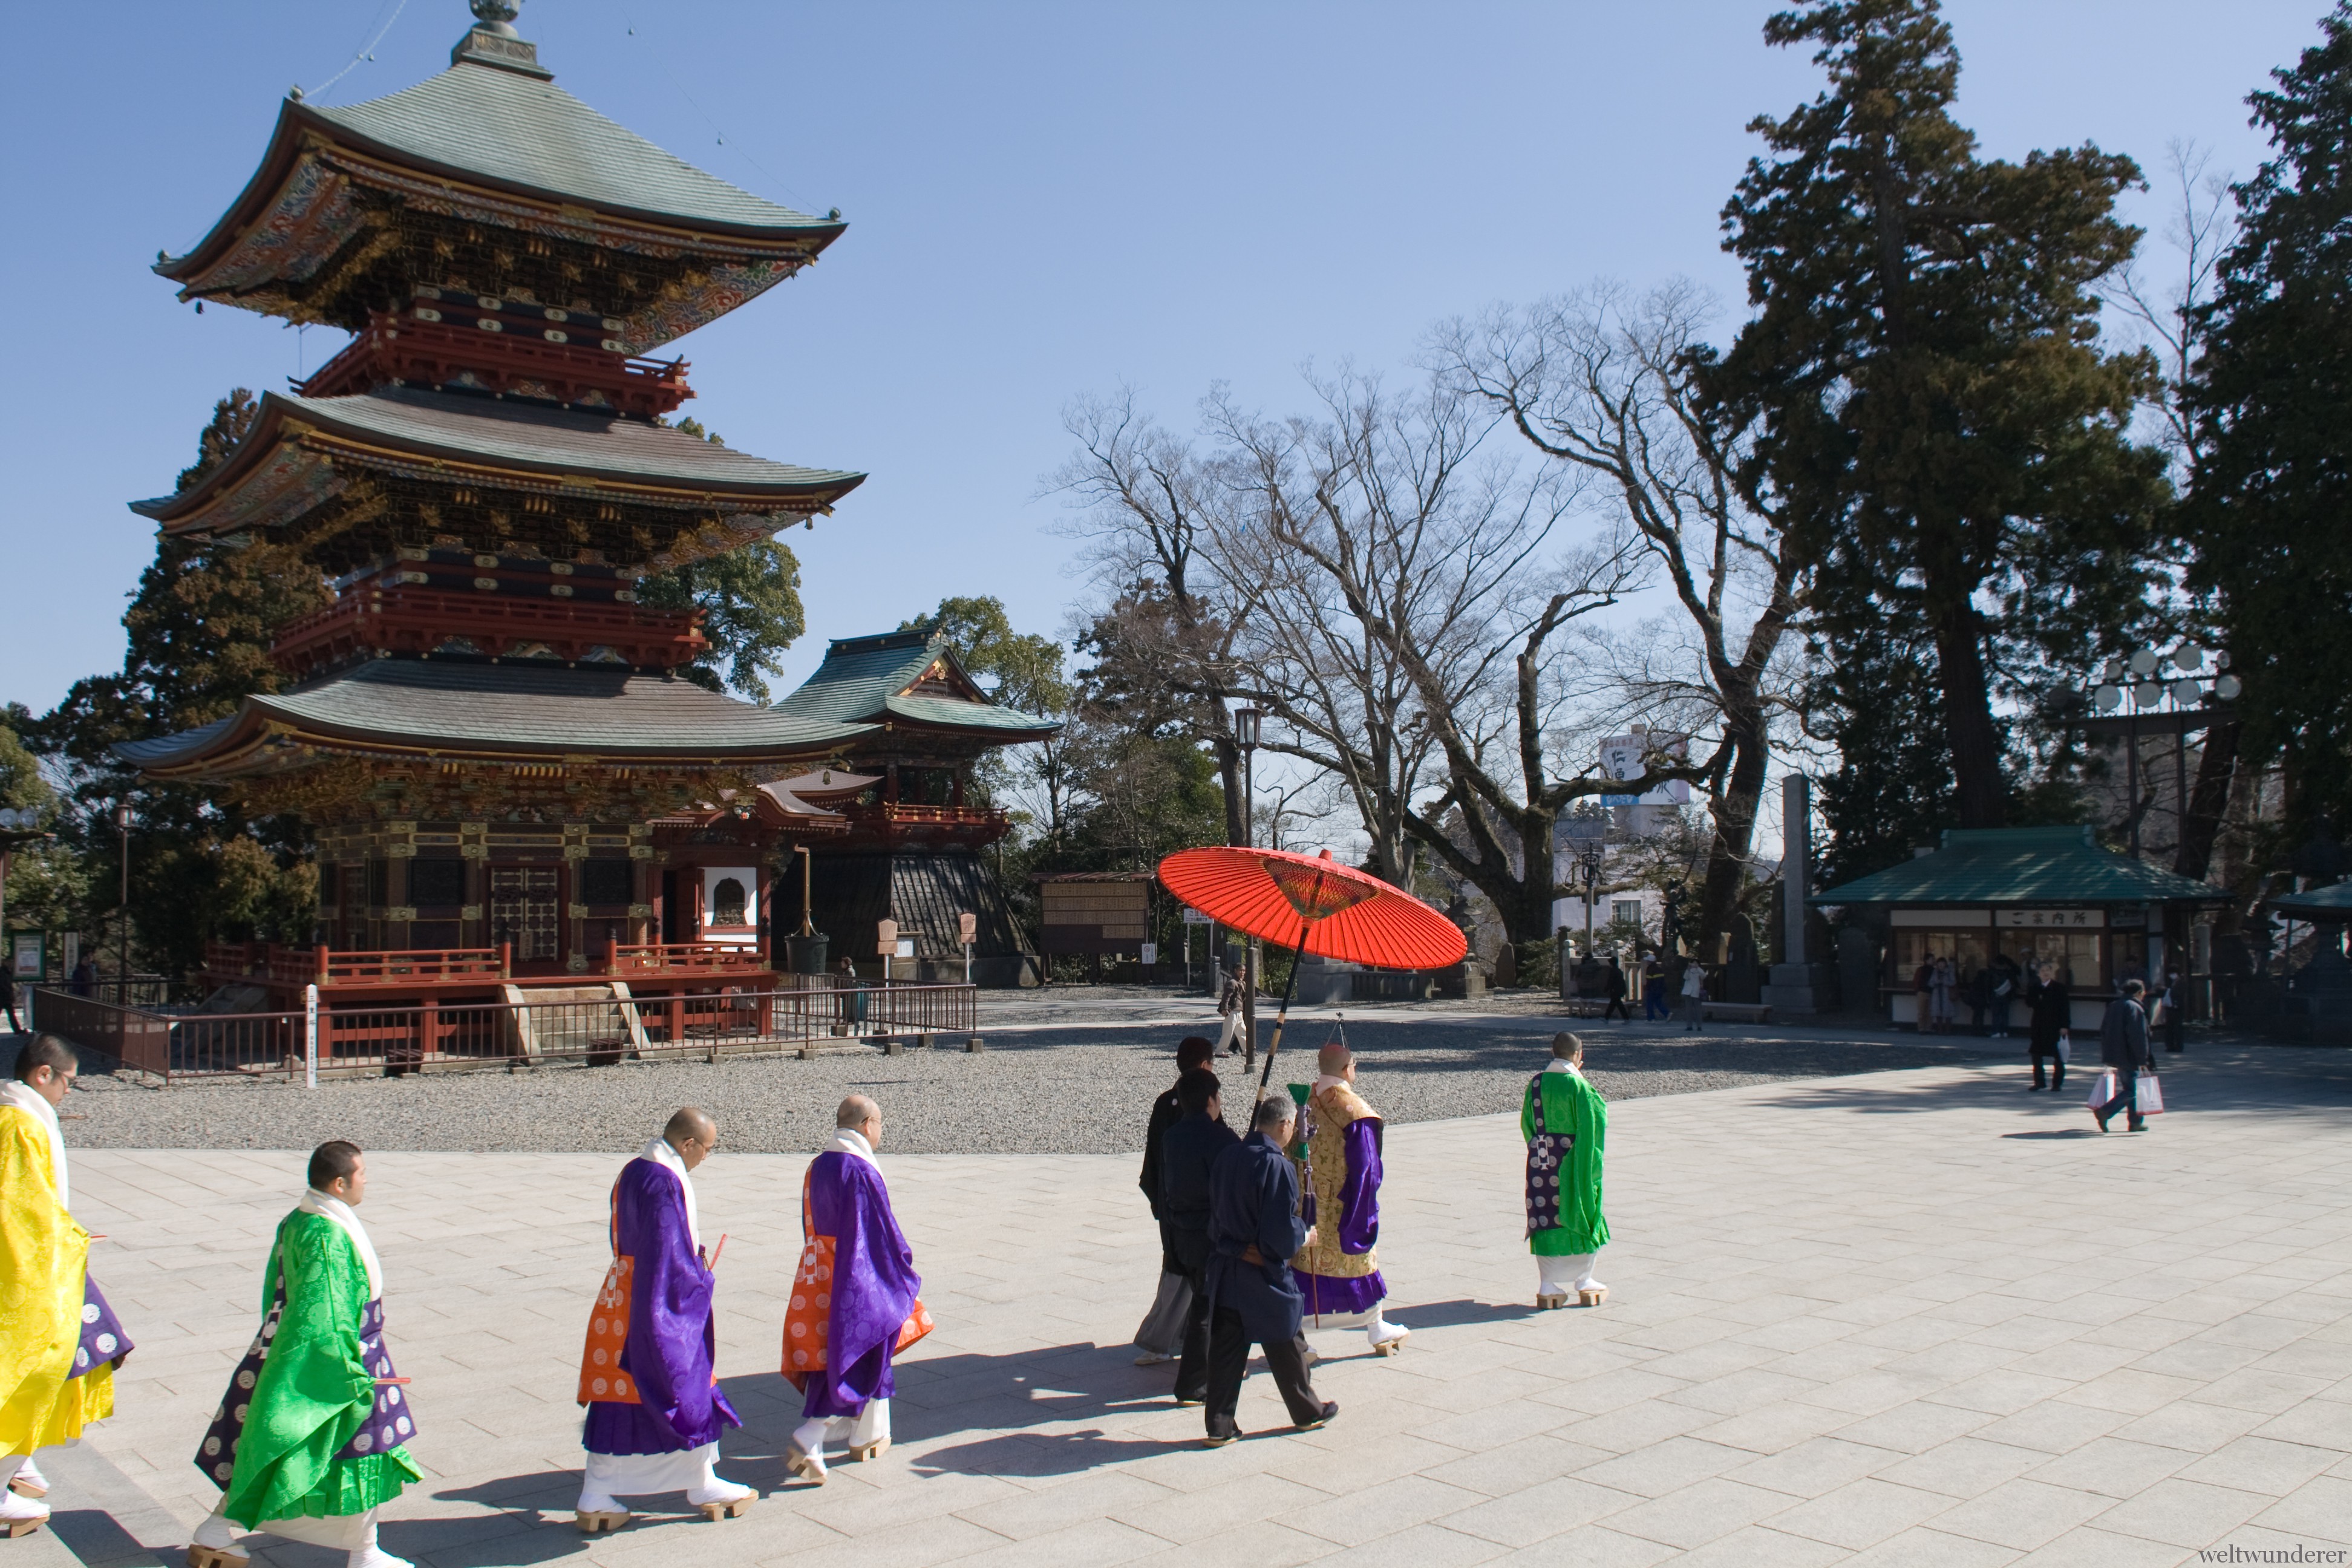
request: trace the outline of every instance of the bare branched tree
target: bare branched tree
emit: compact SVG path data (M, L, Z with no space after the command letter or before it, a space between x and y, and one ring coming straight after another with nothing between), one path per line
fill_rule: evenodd
M1432 345L1441 374L1497 412L1542 454L1596 482L1603 503L1672 593L1684 635L1615 639L1619 687L1629 716L1645 716L1657 730L1676 723L1714 746L1698 763L1715 829L1701 900L1700 935L1709 939L1728 929L1748 870L1776 715L1785 708L1782 647L1797 606L1801 564L1786 547L1766 502L1737 483L1742 431L1725 428L1699 393L1695 370L1706 352L1702 331L1712 303L1695 285L1677 281L1639 297L1612 285L1442 328Z

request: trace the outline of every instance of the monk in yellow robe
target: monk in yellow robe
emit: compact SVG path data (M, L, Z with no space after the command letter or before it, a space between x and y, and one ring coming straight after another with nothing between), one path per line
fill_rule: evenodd
M131 1347L87 1277L89 1236L69 1213L69 1178L57 1109L71 1088L79 1066L71 1047L52 1036L38 1036L21 1048L12 1080L0 1084L0 1527L14 1536L37 1528L48 1517L47 1483L32 1460L36 1449L77 1438L87 1425L113 1412L113 1371Z

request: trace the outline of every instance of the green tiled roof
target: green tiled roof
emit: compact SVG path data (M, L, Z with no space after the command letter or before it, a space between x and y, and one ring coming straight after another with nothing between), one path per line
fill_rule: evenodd
M372 446L388 443L417 453L537 471L651 482L783 501L802 496L825 505L862 481L864 475L772 461L643 420L415 388L383 387L363 395L317 399L267 393L251 434L237 450L260 455L273 445L268 435L285 419L293 419ZM185 512L210 492L232 482L247 465L232 460L188 492L131 503L135 511L166 521Z
M758 197L682 160L608 119L549 80L490 66L464 62L400 92L344 108L300 104L300 110L339 132L413 160L524 191L554 195L603 210L741 231L837 230L840 222L812 216Z
M868 731L866 725L834 722L741 702L678 679L636 673L383 658L280 693L250 697L233 717L170 738L120 745L117 754L144 769L189 767L244 745L271 721L288 724L302 738L435 750L450 755L592 754L613 761L672 759L751 762L815 756Z
M1810 902L1821 905L1911 903L1978 905L2020 903L2222 901L2231 897L2223 890L2099 847L2087 826L1945 831L1938 850L1812 895Z
M892 719L931 727L985 731L1009 741L1044 737L1061 728L1057 721L1018 712L979 698L961 699L931 694L902 695L937 660L945 658L958 683L978 692L943 641L926 629L833 640L817 672L778 705L778 710L837 722L879 723Z
M2284 916L2322 921L2352 921L2352 882L2341 882L2329 886L2276 897L2267 900L2271 909Z

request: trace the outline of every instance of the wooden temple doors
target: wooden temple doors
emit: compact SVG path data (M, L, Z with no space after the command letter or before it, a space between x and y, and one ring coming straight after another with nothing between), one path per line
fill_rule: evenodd
M511 960L516 964L555 962L561 955L561 869L554 866L493 865L488 868L488 916L490 946L511 942Z

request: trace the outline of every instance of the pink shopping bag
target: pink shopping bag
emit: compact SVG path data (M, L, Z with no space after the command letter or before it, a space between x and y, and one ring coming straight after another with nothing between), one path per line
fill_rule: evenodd
M2136 1088L2135 1103L2137 1110L2142 1116L2162 1114L2165 1110L2158 1076L2153 1073L2142 1073L2138 1077Z
M2093 1082L2085 1105L2096 1111L2116 1097L2119 1091L2117 1080L2114 1070L2104 1070Z

